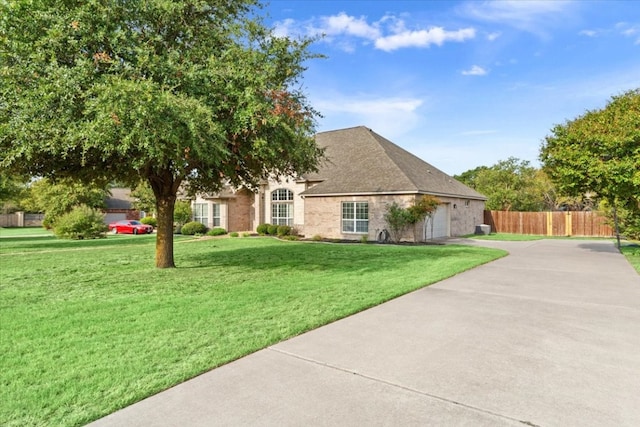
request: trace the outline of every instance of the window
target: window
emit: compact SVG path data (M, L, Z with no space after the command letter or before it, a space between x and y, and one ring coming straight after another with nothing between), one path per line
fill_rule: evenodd
M208 203L196 203L195 202L193 212L194 210L194 221L200 222L201 223L206 226L208 226Z
M279 189L271 192L271 198L272 202L271 207L271 224L276 225L284 225L293 226L293 192L287 189Z
M368 233L368 202L342 202L342 233Z
M213 221L212 226L215 227L220 227L221 225L220 205L218 204L213 204L212 207L212 215Z

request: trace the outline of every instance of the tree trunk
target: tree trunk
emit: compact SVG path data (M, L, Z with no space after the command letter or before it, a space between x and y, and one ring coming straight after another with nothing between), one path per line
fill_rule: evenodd
M174 230L173 225L173 220L176 197L164 195L156 198L157 220L156 255L156 268L175 268L173 248L173 234Z

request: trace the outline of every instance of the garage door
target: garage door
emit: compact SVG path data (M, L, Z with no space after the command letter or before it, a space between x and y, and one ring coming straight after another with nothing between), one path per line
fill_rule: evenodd
M121 220L126 220L127 218L125 213L107 213L105 216L104 222L107 224Z
M449 237L450 233L449 220L449 204L443 204L438 206L438 208L425 228L425 240L444 238Z

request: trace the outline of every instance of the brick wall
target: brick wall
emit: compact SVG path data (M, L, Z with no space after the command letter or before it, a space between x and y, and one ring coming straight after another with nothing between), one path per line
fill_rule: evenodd
M252 229L252 225L254 194L244 189L236 193L235 197L227 200L228 206L227 214L228 214L228 231L248 231Z
M369 203L369 231L366 235L368 240L375 240L379 231L387 227L384 217L387 206L395 201L403 207L409 207L419 195L381 195L376 196L322 197L309 197L305 198L304 226L299 228L299 232L306 237L312 237L318 235L324 238L354 240L358 240L364 235L359 233L342 233L341 226L341 202L346 201L365 201ZM451 236L473 234L476 226L483 223L484 201L440 197L439 199L448 206ZM409 228L401 240L413 241L414 237L413 230ZM417 224L418 230L422 230L423 224ZM420 237L422 233L418 233Z

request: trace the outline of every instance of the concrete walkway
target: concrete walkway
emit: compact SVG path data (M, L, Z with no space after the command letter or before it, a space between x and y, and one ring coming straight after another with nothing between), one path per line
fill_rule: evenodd
M609 241L543 240L531 242L472 242L507 249L512 255L266 349L212 371L95 422L92 426L545 426L640 426L640 277Z

